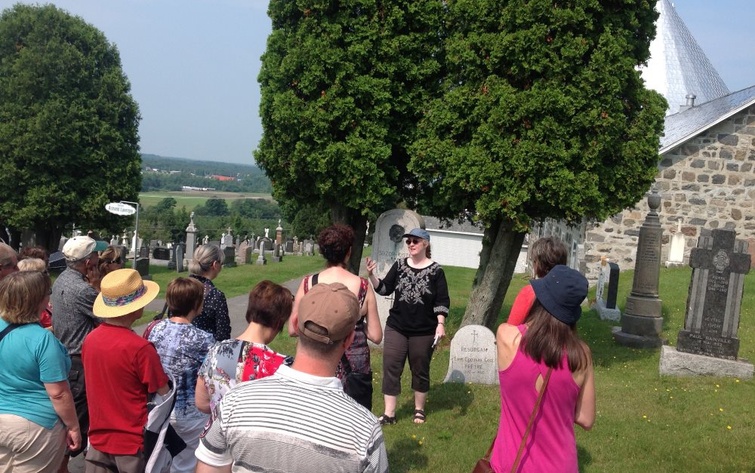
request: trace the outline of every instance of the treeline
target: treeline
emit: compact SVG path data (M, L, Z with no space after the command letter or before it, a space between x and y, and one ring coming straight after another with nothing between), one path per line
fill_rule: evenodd
M234 192L259 193L269 194L273 191L269 180L261 169L254 165L249 165L204 161L197 161L181 158L166 157L149 154L142 154L142 191L180 191L185 186L214 188L219 191ZM229 176L236 179L231 181L223 181L211 179L213 175ZM157 171L147 170L147 168L159 170Z

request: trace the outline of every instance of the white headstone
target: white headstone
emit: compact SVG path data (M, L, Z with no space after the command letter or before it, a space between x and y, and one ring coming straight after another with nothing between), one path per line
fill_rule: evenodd
M451 382L485 384L495 385L499 383L497 364L497 356L495 335L490 329L481 325L467 325L457 331L451 343L449 366L444 382Z
M377 220L373 237L372 259L377 263L375 274L379 279L385 276L395 261L410 256L402 236L415 228L425 228L424 219L415 211L400 209L393 209L381 214ZM381 323L384 327L390 309L393 303L393 294L386 296L377 295L377 304Z
M603 295L610 276L609 271L609 267L605 256L601 256L600 266L599 271L598 280L596 288L596 300L601 302L605 301Z
M685 237L681 230L681 220L679 218L676 232L672 235L668 257L666 264L667 267L672 266L678 266L683 265L685 245Z

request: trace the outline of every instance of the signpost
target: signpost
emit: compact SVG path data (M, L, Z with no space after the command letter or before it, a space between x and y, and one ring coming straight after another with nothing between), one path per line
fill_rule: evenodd
M119 202L112 202L105 205L107 211L116 215L125 216L136 214L134 240L134 263L133 268L136 269L136 260L138 256L139 244L138 232L139 216L139 202L121 201Z

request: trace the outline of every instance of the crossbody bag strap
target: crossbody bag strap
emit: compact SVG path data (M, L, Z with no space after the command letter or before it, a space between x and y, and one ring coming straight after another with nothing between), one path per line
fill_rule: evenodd
M6 328L1 331L0 332L0 341L11 331L21 326L23 324L19 324L11 323Z
M546 375L543 385L538 395L537 400L530 417L513 465L511 471L513 473L517 472L526 443L528 437L532 427L544 394L546 390L552 372L552 368L549 368Z

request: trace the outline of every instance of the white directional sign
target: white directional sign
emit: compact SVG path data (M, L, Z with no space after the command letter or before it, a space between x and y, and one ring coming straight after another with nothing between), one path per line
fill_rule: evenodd
M108 212L118 215L126 216L136 214L136 208L128 204L123 203L119 202L111 202L113 203L108 203L105 207Z

